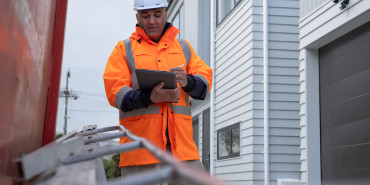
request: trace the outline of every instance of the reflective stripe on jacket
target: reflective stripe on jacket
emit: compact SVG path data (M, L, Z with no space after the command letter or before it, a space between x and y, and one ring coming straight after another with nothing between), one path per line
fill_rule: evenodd
M171 68L184 64L182 68L189 74L199 77L207 86L209 92L211 88L212 80L212 69L208 67L194 51L189 43L183 40L177 40L175 36L179 33L178 29L173 26L167 30L158 43L155 43L147 36L142 28L136 26L136 30L132 35L129 40L121 41L117 44L108 60L104 74L104 80L106 93L110 104L116 108L120 109L122 101L126 93L138 87L134 69L149 69L167 71ZM159 103L150 105L146 108L137 109L127 112L120 111L120 123L136 135L146 138L161 148L165 150L167 142L165 133L168 121L168 130L173 155L180 160L199 160L199 154L193 139L193 133L192 120L189 99L188 95L181 88L181 93L179 103ZM121 154L120 167L125 166L140 165L158 163L157 159L144 149L123 153ZM129 142L129 138L121 138L120 143L124 143Z

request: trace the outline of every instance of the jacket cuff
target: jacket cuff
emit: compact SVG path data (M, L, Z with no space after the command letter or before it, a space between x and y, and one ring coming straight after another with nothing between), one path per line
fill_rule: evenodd
M152 104L155 104L151 101L150 97L151 93L151 91L142 91L141 89L141 92L139 96L139 98L141 102L144 106L148 106Z
M193 90L194 89L196 85L195 80L193 76L194 75L187 75L188 84L184 87L181 88L186 92L189 92Z

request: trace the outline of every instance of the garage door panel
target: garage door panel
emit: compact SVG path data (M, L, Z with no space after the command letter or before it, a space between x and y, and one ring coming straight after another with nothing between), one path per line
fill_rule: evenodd
M370 91L370 85L368 79L370 79L370 69L368 69L361 72L344 79L335 82L320 88L320 93L322 97L326 97L321 100L321 105L323 106L327 106L332 104L336 102L340 102L369 93ZM368 61L369 65L370 67L370 61L369 63ZM370 56L369 54L369 58L370 60ZM369 50L370 52L370 47Z
M370 143L366 143L368 144L361 144L350 146L334 148L326 149L322 149L323 154L322 155L322 161L321 159L322 166L322 170L324 171L337 170L344 170L361 169L370 168L370 152L369 147L370 149Z
M369 40L365 38L370 38L370 24L367 24L355 30L350 34L348 34L330 43L322 48L320 48L319 54L320 60L323 60L329 62L334 62L344 56L356 49L360 48L370 42L369 41ZM349 50L348 46L352 46Z
M341 184L370 184L370 22L369 22L346 35L319 49L320 115L320 124L322 185Z
M322 184L329 185L369 185L370 179L370 169L363 169L359 170L353 170L333 171L326 171L322 172ZM354 179L356 180L354 182L353 178Z
M348 123L339 126L327 128L321 130L322 140L321 147L324 148L338 147L343 146L354 145L360 143L370 143L370 118L364 120Z
M334 61L326 61L320 64L320 87L322 87L347 77L349 77L355 74L370 68L370 42L359 49L354 50L346 55L341 57Z
M366 119L370 118L370 93L368 94L341 102L330 105L329 106L321 107L321 129L336 126L347 123Z

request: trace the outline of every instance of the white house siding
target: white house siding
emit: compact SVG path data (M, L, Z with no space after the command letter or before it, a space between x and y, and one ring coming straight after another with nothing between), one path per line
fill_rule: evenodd
M300 92L301 96L300 100L301 152L301 180L302 184L317 185L321 185L320 150L320 126L319 103L319 96L318 87L319 89L318 49L327 44L351 31L370 20L370 1L366 0L351 0L349 6L343 11L339 10L339 3L335 4L331 1L324 1L320 4L317 4L316 8L309 7L307 1L311 0L301 0L301 16L299 25L300 29Z
M215 75L215 125L214 144L215 142L214 155L216 159L214 167L214 174L220 178L226 180L231 184L253 184L254 175L253 170L254 153L253 140L253 109L253 83L255 80L253 77L253 27L252 0L243 0L216 29L215 58L215 67L214 71ZM241 156L236 158L217 160L217 130L239 122L241 122L240 128L241 132Z
M214 172L219 177L236 184L263 184L264 177L263 154L263 56L262 1L243 0L233 11L216 29L216 41L215 90L215 131L241 121L241 156L236 158L216 160ZM299 43L298 35L299 1L295 0L270 1L269 10L270 17L269 46L269 53L270 123L270 172L271 184L276 184L276 178L291 178L300 179L300 156L299 97L299 53L298 49ZM217 149L215 145L213 156L217 156ZM217 131L213 142L217 144Z

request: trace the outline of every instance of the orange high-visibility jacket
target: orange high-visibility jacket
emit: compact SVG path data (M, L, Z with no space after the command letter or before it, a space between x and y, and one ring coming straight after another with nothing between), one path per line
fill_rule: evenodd
M167 71L171 68L184 64L183 69L189 74L199 77L208 87L208 94L210 90L212 82L212 69L206 65L196 53L188 42L188 52L190 52L190 58L186 59L182 46L176 38L179 30L173 26L169 28L158 43L153 42L145 33L143 29L137 26L135 32L131 35L130 40L118 42L111 55L108 60L104 74L104 80L106 93L110 104L119 109L125 94L130 90L138 88L136 77L134 69L147 69ZM137 109L127 112L120 111L120 124L138 136L146 138L164 150L166 149L167 139L165 133L168 121L168 132L173 155L180 160L199 160L199 154L193 139L193 132L191 112L188 95L181 88L181 93L179 103L159 103L150 105L146 108ZM136 151L127 152L121 154L120 167L127 166L150 164L160 162L144 148ZM127 137L121 138L120 143L122 144L130 141Z

